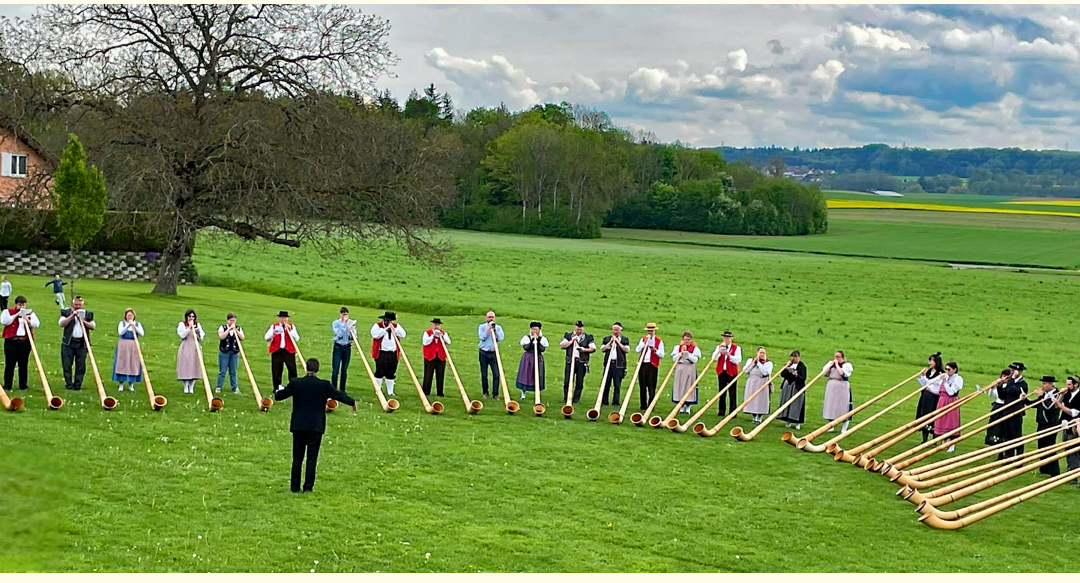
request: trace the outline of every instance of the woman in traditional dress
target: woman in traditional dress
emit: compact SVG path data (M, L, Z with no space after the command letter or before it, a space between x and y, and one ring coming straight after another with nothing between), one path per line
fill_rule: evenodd
M774 364L768 360L765 348L759 346L755 356L747 361L744 367L747 371L747 378L744 389L744 402L760 389L772 374ZM754 423L760 423L763 415L767 415L770 410L770 397L772 389L771 383L768 388L760 392L749 401L744 408L744 412L751 414Z
M691 331L685 331L682 336L682 340L672 353L672 359L675 363L676 370L674 374L672 394L671 398L673 403L679 403L697 378L696 364L702 355L700 349L693 341L693 337ZM698 391L696 385L681 406L679 413L691 413L691 405L698 403Z
M183 381L184 394L193 394L195 385L198 379L202 377L202 371L199 361L199 353L195 343L201 343L204 337L204 331L197 319L196 311L189 309L185 313L184 320L178 324L177 333L181 340L177 358L177 379Z
M958 373L958 366L956 362L950 362L945 365L945 373L940 384L937 409L941 409L958 400L959 394L963 387L963 379ZM933 426L935 437L950 434L949 439L959 437L959 433L955 431L961 426L960 407L957 407L935 420ZM954 445L950 445L947 452L954 452Z
M945 372L942 362L941 352L928 356L928 363L926 372L917 378L919 383L923 388L917 405L916 420L934 412L938 406L939 396L939 388ZM921 429L923 444L934 434L934 422L924 425Z
M118 392L125 391L125 383L129 384L129 390L135 392L134 383L142 381L143 372L136 343L136 336L140 337L144 336L144 330L140 322L135 319L136 315L133 309L129 308L125 310L123 319L118 325L118 332L119 340L114 355L112 380L119 383Z
M847 361L843 351L839 350L834 353L834 359L830 361L822 368L829 380L825 388L823 407L823 418L829 421L833 421L852 410L852 397L849 380L853 370L852 365ZM841 425L841 432L845 432L851 419L847 418ZM835 431L834 426L829 432Z
M539 371L539 391L545 390L545 363L543 355L549 344L548 339L541 334L541 322L533 321L530 325L530 333L525 335L521 338L520 343L524 351L519 363L516 385L521 393L520 399L524 401L527 392L536 391L534 366L538 361ZM538 346L539 354L535 354Z
M807 378L807 369L805 363L801 363L801 355L799 350L793 350L790 355L791 359L787 366L781 371L782 380L780 403L786 403L804 388ZM801 429L805 414L805 393L793 401L777 417L785 422L785 426L789 428L793 426L796 430Z

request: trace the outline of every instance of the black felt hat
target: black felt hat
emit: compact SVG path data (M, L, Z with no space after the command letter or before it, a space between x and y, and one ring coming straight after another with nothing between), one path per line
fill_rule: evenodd
M396 313L390 311L386 311L380 318L381 320L386 321L396 321Z

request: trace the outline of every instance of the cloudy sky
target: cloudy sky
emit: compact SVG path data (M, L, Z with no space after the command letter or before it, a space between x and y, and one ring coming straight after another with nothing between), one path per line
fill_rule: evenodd
M399 98L432 82L452 95L458 107L492 106L502 102L515 109L541 102L566 100L603 109L622 127L651 130L663 141L680 140L695 146L729 145L840 146L878 142L927 147L971 147L1080 148L1080 7L983 5L834 6L502 5L359 5L360 9L391 20L390 46L400 59L393 77L383 81ZM0 6L0 14L27 15L31 6Z

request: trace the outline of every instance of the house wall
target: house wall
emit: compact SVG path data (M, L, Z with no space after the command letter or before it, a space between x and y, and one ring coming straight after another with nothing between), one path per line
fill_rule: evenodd
M26 188L26 184L32 184L36 173L41 172L45 165L44 159L24 142L18 139L8 128L0 127L0 152L23 155L27 155L27 177L20 178L18 177L0 176L0 205L9 206L13 202L11 198L18 195L20 188ZM23 195L23 199L40 197L44 202L38 206L42 208L48 208L46 192L52 180L48 180L42 187L40 191L29 197Z

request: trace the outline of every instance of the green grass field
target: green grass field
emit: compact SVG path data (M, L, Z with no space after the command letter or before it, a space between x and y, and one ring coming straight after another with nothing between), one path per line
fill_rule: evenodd
M295 496L287 491L289 402L260 415L242 377L243 396L227 395L224 411L208 414L201 394L185 396L175 379L176 325L187 306L198 310L208 332L231 310L250 334L248 353L264 393L269 385L269 359L260 336L279 308L292 311L306 356L323 358L328 375L332 320L344 302L365 325L386 307L398 311L414 366L420 362L419 336L431 316L441 316L454 341L452 351L470 394L479 395L474 331L485 310L495 308L511 342L524 333L529 319L539 319L554 340L579 317L597 334L617 318L634 334L647 321L657 321L669 345L686 328L710 349L728 327L745 348L765 344L774 360L800 347L812 372L841 347L853 363L856 404L917 371L936 349L959 362L969 387L988 382L1008 361L1025 360L1031 377L1075 371L1071 317L1080 298L1080 279L1064 276L949 269L929 263L763 251L619 239L586 241L454 232L448 234L462 260L452 271L430 270L384 248L351 248L329 258L315 252L201 239L194 260L206 285L183 287L178 298L151 297L149 284L81 281L76 284L102 325L94 340L103 375L109 376L116 320L133 305L147 329L144 348L156 390L170 399L165 411L150 412L144 393L122 393L118 410L101 412L94 391L61 395L70 401L61 411L47 411L35 375L24 412L0 415L6 438L4 473L0 473L0 536L8 543L0 563L3 571L660 571L1072 571L1044 541L1069 546L1080 538L1060 509L1073 506L1080 491L1059 489L957 532L935 531L917 523L913 506L896 498L886 479L780 443L781 425L767 428L751 443L584 421L584 411L595 397L600 374L590 373L580 411L570 422L557 415L560 390L545 391L548 416L506 415L499 401L470 418L453 390L442 400L449 410L439 417L424 414L403 370L398 387L403 409L388 415L379 410L358 358L353 358L349 391L362 399L358 415L344 409L330 417L315 495ZM58 353L59 331L54 316L44 318L38 344L54 387L62 387ZM54 313L42 278L14 276L12 282L42 314ZM912 418L914 401L866 429L867 439ZM809 396L806 431L820 425L820 387ZM513 379L520 350L504 348L507 374ZM549 387L562 386L558 356L549 362ZM990 401L981 399L964 414L967 419L985 411ZM702 395L715 393L715 377L707 374ZM1016 483L988 490L980 499L1020 486ZM1011 482L1031 483L1033 474Z

